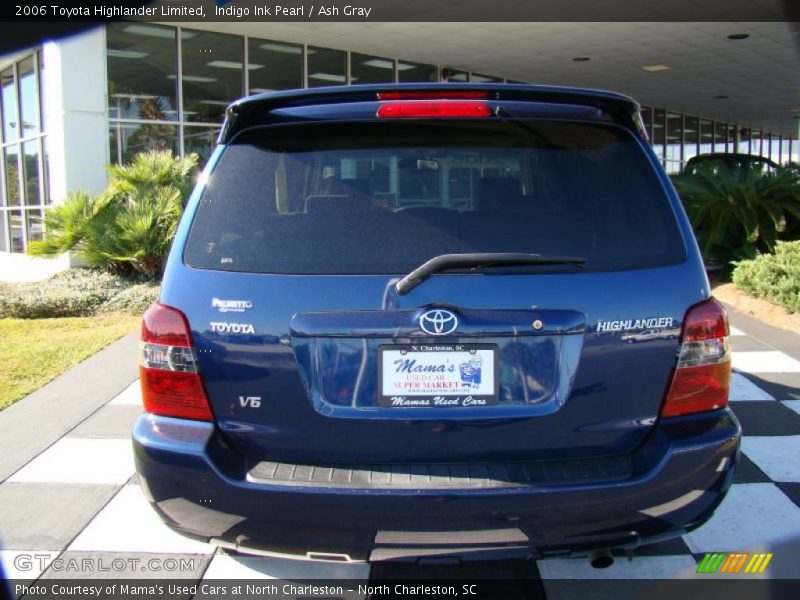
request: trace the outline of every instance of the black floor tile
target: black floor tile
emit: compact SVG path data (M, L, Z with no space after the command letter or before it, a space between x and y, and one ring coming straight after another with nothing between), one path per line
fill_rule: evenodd
M800 507L800 483L776 483L775 485L798 506Z
M775 436L800 435L800 415L779 402L767 401L738 401L730 403L730 407L742 425L743 435L758 436Z
M734 476L733 483L737 484L752 483L771 483L771 479L743 453L741 453L738 465L735 471Z
M778 400L783 400L800 399L800 373L760 373L756 375L742 371L741 374Z

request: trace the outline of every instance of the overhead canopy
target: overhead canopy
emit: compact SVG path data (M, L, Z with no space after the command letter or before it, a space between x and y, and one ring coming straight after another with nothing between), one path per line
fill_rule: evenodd
M187 27L314 45L461 69L530 83L598 88L624 93L647 105L796 136L800 111L800 49L797 23L776 21L773 12L764 12L763 21L741 22L376 22L180 22ZM716 4L724 15L724 5L731 0L708 0L702 3L710 17ZM458 0L442 0L434 4L438 10L458 10ZM728 39L734 34L747 34L746 39Z

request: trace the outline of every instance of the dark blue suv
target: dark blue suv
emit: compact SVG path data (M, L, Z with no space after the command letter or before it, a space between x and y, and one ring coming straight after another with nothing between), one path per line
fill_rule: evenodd
M148 499L167 524L179 531L235 550L327 560L362 561L436 556L539 556L635 546L680 535L707 521L732 482L741 429L727 405L730 371L727 317L712 296L696 243L677 196L647 142L634 100L600 91L517 85L420 85L336 87L253 96L230 105L220 138L185 212L168 261L160 300L144 314L140 359L144 409L133 434L138 475Z

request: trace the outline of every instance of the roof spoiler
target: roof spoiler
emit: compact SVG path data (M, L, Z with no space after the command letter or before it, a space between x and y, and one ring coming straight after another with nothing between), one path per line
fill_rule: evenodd
M611 92L577 88L515 84L498 84L418 83L412 84L357 85L317 88L261 94L244 98L229 105L226 111L226 117L218 141L223 144L229 142L240 132L253 126L274 124L282 120L271 113L278 109L302 106L329 105L363 102L378 102L379 92L395 91L404 92L421 91L432 92L436 91L449 92L464 90L487 92L488 101L526 101L581 105L600 109L615 122L638 128L637 124L639 104L629 97Z

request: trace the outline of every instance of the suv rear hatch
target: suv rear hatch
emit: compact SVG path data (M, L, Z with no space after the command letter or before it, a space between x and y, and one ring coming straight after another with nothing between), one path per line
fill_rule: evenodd
M683 312L702 297L702 275L686 261L685 242L671 201L644 144L632 131L583 106L554 115L556 105L527 103L520 119L510 117L517 102L478 118L375 118L377 104L359 105L364 118L355 119L353 107L317 107L317 119L247 127L218 151L196 208L185 245L176 244L185 264L170 267L161 301L186 313L213 414L228 443L254 459L313 465L473 462L581 458L624 454L639 444L655 422L673 369ZM424 263L443 254L540 255L544 264L447 264L407 290L397 282Z

